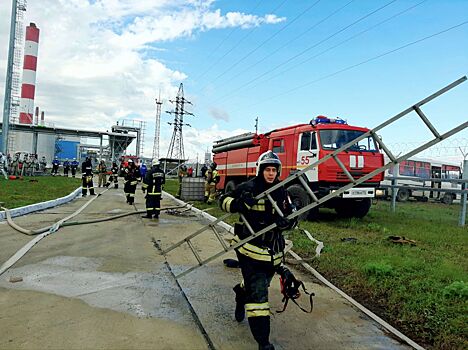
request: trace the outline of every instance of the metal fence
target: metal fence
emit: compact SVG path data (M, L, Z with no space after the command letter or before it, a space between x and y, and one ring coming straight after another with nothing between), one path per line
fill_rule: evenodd
M459 226L465 226L467 206L468 188L468 179L451 179L429 178L407 177L399 177L389 176L384 178L391 181L391 185L381 184L379 188L386 189L391 189L391 202L392 211L395 212L396 208L397 196L398 190L403 189L411 191L437 192L440 193L460 194L460 209ZM455 188L438 188L431 185L435 183L452 183L461 184L461 189ZM401 180L417 182L421 182L422 186L410 185L406 185L398 184L398 180ZM429 185L425 184L429 183Z

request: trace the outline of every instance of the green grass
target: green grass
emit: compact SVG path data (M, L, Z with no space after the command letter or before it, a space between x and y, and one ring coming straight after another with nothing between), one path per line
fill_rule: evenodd
M331 210L323 209L318 222L301 222L299 226L307 230L316 238L324 242L325 248L320 258L311 262L312 266L339 287L413 339L430 348L439 349L468 349L468 260L468 228L457 227L460 210L458 203L450 206L433 203L397 203L396 213L390 212L390 203L383 201L373 205L367 217L360 219L341 219ZM294 244L294 250L304 258L311 257L315 254L315 246L307 237L296 230L290 234ZM387 236L402 236L416 241L416 246L398 245L389 241ZM201 209L213 208L207 211L216 217L224 214L215 204L211 205L198 202L194 204ZM176 181L168 180L166 190L171 193L175 193L178 185ZM226 222L233 223L238 219L233 215ZM342 237L356 239L342 241Z
M58 198L67 195L80 186L81 182L80 178L50 177L52 176L42 176L40 177L25 177L21 180L6 180L2 177L0 180L0 202L5 202L4 206L10 209Z

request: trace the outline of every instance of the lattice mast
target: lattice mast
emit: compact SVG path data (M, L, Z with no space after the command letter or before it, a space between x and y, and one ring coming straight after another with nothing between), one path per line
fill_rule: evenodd
M16 123L18 119L20 100L20 92L23 51L24 29L23 20L26 9L26 0L12 0L12 6L9 48L5 88L3 118L3 143L0 151L7 153L14 151L14 133L9 133L10 124Z
M161 113L162 103L161 98L159 93L159 98L155 99L156 103L156 114L155 127L155 131L153 147L152 159L154 159L158 160L160 151L159 152L160 136L160 123Z
M180 163L184 161L185 159L182 129L184 125L191 126L190 124L184 124L183 119L184 115L193 115L193 114L184 110L185 103L192 104L192 103L184 98L183 84L181 82L177 96L175 100L169 100L170 102L175 104L175 111L167 111L165 113L174 114L174 122L167 124L173 125L174 129L170 144L167 155L167 159L176 159Z

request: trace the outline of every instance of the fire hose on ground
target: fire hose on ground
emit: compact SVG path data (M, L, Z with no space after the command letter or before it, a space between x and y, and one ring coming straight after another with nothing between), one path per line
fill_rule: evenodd
M84 209L100 196L110 189L107 189L92 198L70 215L58 221L52 225L42 228L34 230L29 230L21 227L14 222L8 209L0 206L0 209L5 211L7 222L12 228L19 232L29 236L37 236L21 248L0 267L0 276L18 261L41 240L49 235L58 231L60 227L72 226L95 223L112 220L132 215L140 214L146 212L146 210L139 210L131 212L122 213L117 215L101 218L84 220L80 221L66 222L81 213ZM161 211L184 208L190 205L187 204L184 205L161 208Z

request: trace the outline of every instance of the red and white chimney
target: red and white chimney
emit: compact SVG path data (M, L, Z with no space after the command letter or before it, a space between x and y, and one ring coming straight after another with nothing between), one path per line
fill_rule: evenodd
M21 93L20 110L19 122L25 124L32 124L33 122L34 103L37 60L39 36L39 30L34 23L30 23L30 25L26 27L26 37L24 55L23 73Z

